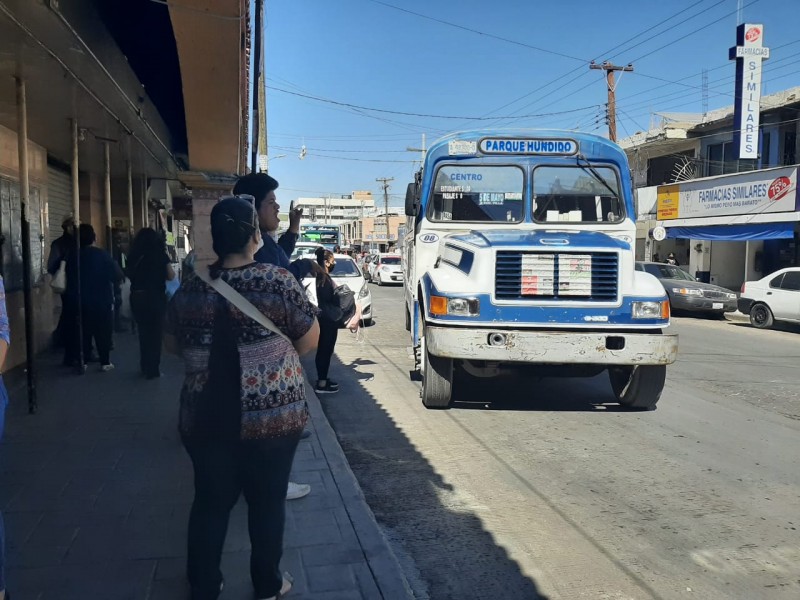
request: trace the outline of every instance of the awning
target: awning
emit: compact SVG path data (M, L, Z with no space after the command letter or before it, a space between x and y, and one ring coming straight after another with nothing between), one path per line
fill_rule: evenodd
M718 241L745 241L775 239L792 239L794 235L795 222L775 222L773 223L758 223L735 225L701 226L690 226L670 227L666 224L667 238L679 238Z

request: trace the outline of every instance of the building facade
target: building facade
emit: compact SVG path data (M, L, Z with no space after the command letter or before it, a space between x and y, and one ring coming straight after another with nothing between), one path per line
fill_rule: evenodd
M635 135L620 142L630 161L637 200L637 260L664 259L673 252L681 265L697 278L737 290L745 280L757 279L783 267L800 265L800 199L797 188L797 166L800 148L800 86L764 97L761 102L758 158L737 160L734 150L735 131L733 106L700 115L664 115L660 128Z
M26 364L29 346L35 353L47 347L61 308L59 299L50 289L45 267L51 242L62 234L61 223L68 215L95 226L99 246L111 249L113 241L128 238L143 226L153 226L172 236L185 231L171 215L173 197L191 200L183 219L204 218L222 191L229 191L234 174L244 172L246 160L252 0L204 0L198 11L142 0L119 3L96 0L53 1L5 0L0 7L0 176L0 268L6 284L12 338L6 370ZM210 240L199 239L199 247L208 254ZM26 321L32 322L32 336L26 337ZM23 275L28 269L30 276L28 285Z

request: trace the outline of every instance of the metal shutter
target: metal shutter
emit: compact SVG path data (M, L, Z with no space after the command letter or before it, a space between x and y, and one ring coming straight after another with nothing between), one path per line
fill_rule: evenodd
M49 221L47 225L49 232L49 243L61 236L63 232L61 226L63 219L72 212L72 182L70 173L48 164L48 217Z

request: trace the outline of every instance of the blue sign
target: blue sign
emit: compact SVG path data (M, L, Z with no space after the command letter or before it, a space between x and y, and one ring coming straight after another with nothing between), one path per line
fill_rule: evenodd
M485 154L522 155L549 155L570 156L578 153L578 145L576 141L569 139L510 138L485 138L480 141L480 151Z

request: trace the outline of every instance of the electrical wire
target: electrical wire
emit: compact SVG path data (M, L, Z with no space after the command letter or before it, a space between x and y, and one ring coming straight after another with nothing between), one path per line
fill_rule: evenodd
M589 61L581 58L558 52L545 48L535 46L493 34L484 32L447 21L419 13L387 3L380 0L367 0L367 1L421 18L482 36L545 53L585 63Z
M305 94L271 86L267 86L270 90L314 100L325 103L357 109L397 115L431 118L479 121L484 120L502 119L507 117L478 117L428 114L399 111L366 107ZM557 115L573 113L597 106L597 104L584 107L561 111L556 111L545 113L513 116L515 118L531 118Z

